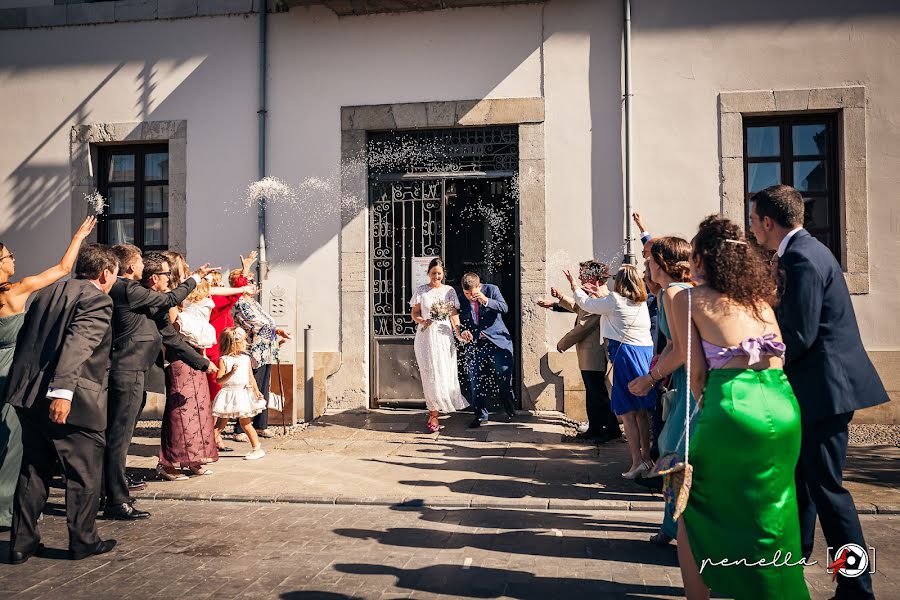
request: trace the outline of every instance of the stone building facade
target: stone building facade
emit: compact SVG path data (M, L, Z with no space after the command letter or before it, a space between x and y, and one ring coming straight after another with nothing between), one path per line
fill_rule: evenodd
M374 276L372 172L348 167L374 133L508 128L516 137L515 163L496 177L516 175L515 296L523 408L583 414L583 395L574 354L554 351L570 320L536 308L533 301L564 282L561 271L590 256L618 263L624 251L622 68L623 3L603 0L391 2L270 0L266 26L266 172L299 188L298 198L268 205L267 251L276 302L286 302L282 319L295 329L314 328L316 410L370 407L378 396L375 373L392 365L378 342ZM635 0L632 12L633 208L641 212L654 234L690 235L704 215L719 212L743 221L748 191L769 181L806 182L812 223L842 261L865 343L893 396L900 388L900 271L892 257L900 254L900 217L894 192L900 184L900 82L893 70L899 56L900 11L883 1L722 3L706 1ZM0 239L16 253L19 274L31 274L57 261L71 232L89 210L83 195L101 187L110 194L113 156L136 147L146 185L122 206L142 243L185 251L190 261L232 264L257 243L257 214L242 202L248 184L258 178L259 0L120 0L100 2L1 0L0 13ZM892 403L859 416L873 422L896 422L899 414ZM152 180L153 152L166 152L166 179ZM288 348L300 381L303 347Z

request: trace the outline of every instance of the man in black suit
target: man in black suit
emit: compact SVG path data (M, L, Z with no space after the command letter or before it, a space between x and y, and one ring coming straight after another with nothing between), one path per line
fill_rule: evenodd
M126 471L127 454L137 421L145 403L145 384L147 373L160 354L163 340L154 317L184 301L208 270L205 265L199 272L171 291L164 293L151 290L141 284L145 268L141 250L129 243L113 247L119 262L119 276L109 293L113 303L112 329L113 339L109 385L108 424L104 457L104 488L106 499L103 513L106 518L131 520L149 517L150 513L135 507L129 493L130 487ZM160 253L152 253L147 274L149 288L159 283L167 288L171 275L171 268ZM211 363L204 358L202 368L207 369Z
M888 397L876 370L868 358L860 336L851 300L841 267L829 249L803 229L804 203L799 191L785 185L775 185L752 196L751 229L761 245L777 253L781 298L775 312L787 348L784 368L799 403L802 423L802 442L796 477L803 554L808 558L812 552L817 513L828 545L835 551L846 543L854 543L866 548L862 530L852 497L842 484L842 472L848 444L848 427L854 411L887 402ZM838 577L836 598L874 599L870 575L866 573L856 578Z
M93 244L81 249L75 267L76 278L58 282L35 294L18 337L16 353L10 370L7 403L16 408L22 427L23 457L14 504L9 562L19 564L43 550L37 523L47 501L50 483L58 460L66 480L66 508L69 536L69 555L74 560L111 551L116 540L100 540L95 525L107 415L107 381L112 340L111 320L113 305L108 293L115 281L118 265L115 255L110 248Z

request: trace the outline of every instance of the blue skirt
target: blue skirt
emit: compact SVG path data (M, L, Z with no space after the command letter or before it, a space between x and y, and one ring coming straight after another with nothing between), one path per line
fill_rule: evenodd
M655 389L645 396L637 396L628 391L628 384L636 378L648 374L653 353L653 346L636 346L609 339L608 344L610 358L613 362L613 381L611 395L611 406L614 413L620 415L639 410L650 410L655 407L657 394Z

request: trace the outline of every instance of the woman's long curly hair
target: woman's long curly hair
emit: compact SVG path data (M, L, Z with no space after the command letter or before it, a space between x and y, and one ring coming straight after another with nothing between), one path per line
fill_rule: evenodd
M757 319L762 319L765 305L774 306L777 302L776 281L761 248L747 241L740 227L729 219L716 215L712 215L703 220L693 241L693 257L701 261L706 285L722 294L737 304L751 311Z
M656 239L651 246L650 253L652 258L662 270L676 282L691 282L689 261L692 253L691 243L679 237L669 236Z

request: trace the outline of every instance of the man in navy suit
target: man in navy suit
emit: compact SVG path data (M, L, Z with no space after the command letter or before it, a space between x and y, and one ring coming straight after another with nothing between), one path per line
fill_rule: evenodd
M781 296L776 315L786 347L784 370L801 407L802 441L796 476L803 555L808 558L812 552L817 513L828 545L835 551L846 543L854 543L866 548L862 530L852 497L842 484L842 472L848 444L848 426L856 410L888 402L887 393L863 346L848 289L840 266L829 249L803 229L804 203L799 191L785 185L775 185L752 196L751 229L761 245L777 253ZM836 598L874 599L870 575L866 573L856 578L838 577Z
M471 395L470 400L475 410L475 418L469 426L475 428L488 421L487 401L489 396L496 394L502 402L509 420L515 415L515 399L512 382L514 362L512 338L501 316L508 312L508 305L496 285L482 284L478 275L470 272L463 276L461 282L466 301L461 302L460 313L464 358Z

